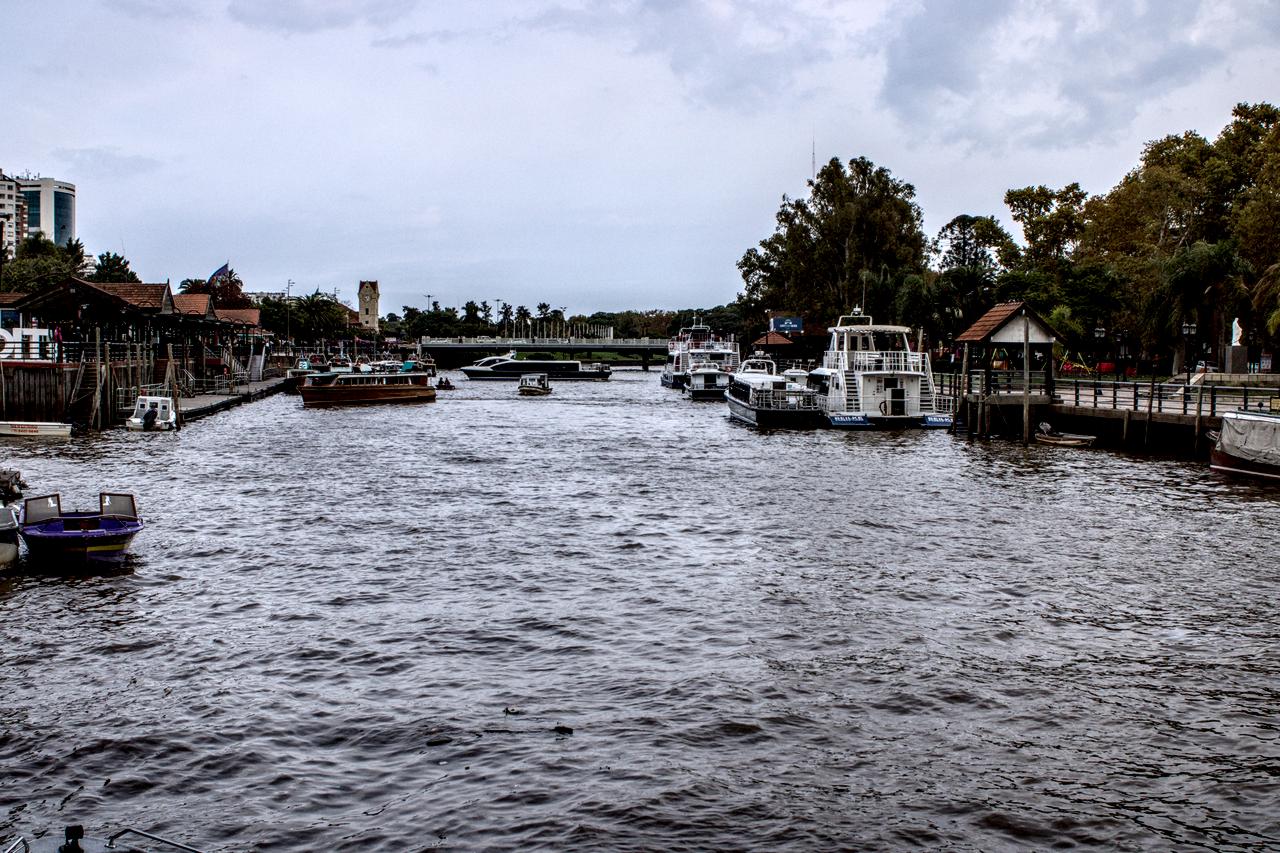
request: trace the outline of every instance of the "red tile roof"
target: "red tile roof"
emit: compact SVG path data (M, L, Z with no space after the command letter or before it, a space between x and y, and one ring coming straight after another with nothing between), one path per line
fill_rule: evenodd
M112 283L82 282L88 286L115 297L140 310L155 311L162 311L166 303L166 297L169 293L169 285L162 283L157 284L145 283Z
M173 295L175 309L179 314L202 316L208 315L211 307L211 296L207 294L180 294Z
M224 309L214 308L215 315L218 320L249 326L258 326L260 319L260 309L256 308L238 309Z
M30 294L24 292L14 291L8 292L0 292L0 305L12 305L17 303Z
M986 340L1008 321L1012 317L1018 314L1025 303L1019 301L998 304L989 310L964 332L956 338L957 342L981 343Z
M789 345L793 343L790 339L780 333L773 331L769 331L763 336L753 342L752 346L772 346Z

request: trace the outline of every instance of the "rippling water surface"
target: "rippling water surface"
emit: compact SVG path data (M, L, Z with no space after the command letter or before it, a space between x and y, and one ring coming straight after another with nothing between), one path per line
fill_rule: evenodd
M127 572L105 577L0 577L0 838L84 822L91 834L131 823L212 851L492 849L1269 850L1280 848L1280 491L1221 480L1196 463L997 443L971 445L942 433L755 432L728 422L723 405L691 403L637 370L603 384L559 383L551 398L516 398L512 384L466 383L427 406L304 412L297 397L278 396L198 422L176 435L109 434L52 444L6 444L3 464L23 471L33 494L61 490L65 504L90 504L99 488L135 491L147 523Z

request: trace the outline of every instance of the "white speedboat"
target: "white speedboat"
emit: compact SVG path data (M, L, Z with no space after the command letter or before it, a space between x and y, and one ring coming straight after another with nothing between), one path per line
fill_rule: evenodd
M820 426L822 421L816 392L779 374L775 363L761 353L756 353L742 363L732 376L726 395L730 417L759 428L798 428Z
M177 429L178 417L177 409L172 398L141 395L137 398L132 415L125 421L128 430L157 431Z
M821 366L809 373L809 385L817 391L819 405L832 427L853 428L884 427L894 428L909 427L941 428L951 426L951 414L939 411L939 398L927 353L911 352L908 337L910 329L904 326L877 324L868 315L842 315L835 326L829 328L830 341Z
M460 370L468 379L481 380L517 380L524 375L537 372L558 380L608 380L612 372L610 366L600 363L585 364L575 360L533 359L519 359L513 351L504 356L490 356Z
M669 342L667 360L661 376L661 383L666 387L680 389L689 383L691 369L696 365L713 365L719 369L729 372L736 370L740 363L738 348L733 336L719 336L713 333L709 326L702 324L695 318L694 325L682 328Z
M72 428L71 424L52 422L0 421L0 436L55 437L66 437L70 435Z

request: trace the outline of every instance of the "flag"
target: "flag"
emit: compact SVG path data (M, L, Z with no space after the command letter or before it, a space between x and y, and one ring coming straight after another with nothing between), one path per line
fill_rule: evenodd
M218 279L228 274L229 270L229 261L223 265L210 276L207 283L211 285Z

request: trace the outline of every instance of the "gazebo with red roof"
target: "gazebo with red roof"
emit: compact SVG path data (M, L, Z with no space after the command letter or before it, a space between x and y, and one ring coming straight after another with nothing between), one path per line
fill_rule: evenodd
M997 413L1008 423L1005 406L1020 405L1023 409L1022 423L1024 442L1030 437L1031 405L1049 405L1054 390L1053 355L1056 334L1025 301L998 303L955 339L964 349L961 385L966 423L971 424L970 435L990 433L993 413ZM975 374L981 379L977 384L972 380Z

